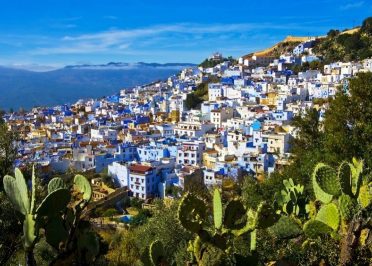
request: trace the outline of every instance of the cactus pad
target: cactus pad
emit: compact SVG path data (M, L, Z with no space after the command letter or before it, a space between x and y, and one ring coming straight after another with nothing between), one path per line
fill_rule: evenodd
M329 194L334 196L338 196L341 192L341 188L337 173L336 172L333 168L327 165L323 164L318 164L315 169L314 172L315 177L316 181L323 191Z
M92 196L92 188L89 182L84 176L80 175L76 175L74 179L74 184L77 189L83 194L83 199L87 202L89 202Z
M31 212L30 211L30 204L28 196L28 192L26 183L22 173L21 172L17 167L15 170L15 178L11 176L6 175L3 179L4 189L9 198L16 210L20 212L24 215L26 215Z
M207 208L204 202L193 194L187 192L183 197L179 205L178 212L178 217L181 224L185 229L189 230L194 233L198 232L202 229L203 221L206 216Z
M342 192L350 196L353 196L352 189L352 169L351 169L353 166L346 162L342 162L339 167L338 173L339 179L340 184Z
M264 202L263 202L258 206L257 213L257 223L256 227L260 229L262 229L267 228L271 226L276 222L278 221L280 217L270 205Z
M26 249L31 247L33 246L36 239L37 231L36 227L36 223L34 219L33 220L33 215L29 214L28 213L25 217L25 219L23 224L23 228L24 236L23 234L24 240L24 245Z
M338 210L337 206L333 203L328 203L330 204L324 205L322 206L316 216L315 220L322 222L331 228L336 231L338 228L340 223L340 219Z
M358 201L363 208L367 208L371 203L372 201L372 182L368 183L370 184L366 184L360 187L359 195L358 197Z
M227 205L225 211L223 222L224 222L224 226L225 228L234 229L240 229L244 227L246 223L246 211L243 205L240 200L231 200Z
M315 238L319 236L320 235L330 234L332 232L332 228L320 221L314 220L308 220L304 225L303 230L305 234L308 238Z
M331 201L333 197L332 195L324 191L319 185L317 181L317 175L318 169L319 169L326 165L319 163L318 163L315 168L312 174L312 184L314 192L316 199L326 204L330 202L332 202Z
M215 266L226 265L228 261L228 259L226 253L222 250L209 243L206 243L203 248L202 256L200 261L198 265L201 266Z
M356 210L356 204L355 199L352 199L349 195L343 194L338 198L339 208L340 214L343 220L347 221L351 220Z
M164 249L162 244L159 240L155 240L155 241L151 243L149 250L150 260L153 266L163 265L162 264L162 263L164 259Z
M51 179L49 183L48 184L48 192L49 194L58 189L64 188L68 188L67 187L65 183L62 178L58 177L54 177L56 178Z
M61 242L65 242L66 241L68 237L68 233L63 224L63 221L60 216L56 216L51 219L49 219L49 220L45 227L45 231L46 241L52 246L56 249L58 250Z
M58 213L66 207L69 202L71 197L70 195L70 191L66 189L59 189L55 191L54 191L46 196L40 205L37 209L36 212L38 216L53 216Z
M222 225L222 211L223 213L222 204L221 195L218 189L216 189L214 190L213 201L213 208L214 224L216 229L220 229Z
M298 224L291 218L287 216L281 216L279 220L273 226L269 227L269 232L278 238L282 239L295 237L301 234L302 230Z
M33 165L32 170L32 177L31 182L32 180L31 196L30 209L29 213L31 214L35 213L34 212L36 197L36 179L35 172L35 168Z

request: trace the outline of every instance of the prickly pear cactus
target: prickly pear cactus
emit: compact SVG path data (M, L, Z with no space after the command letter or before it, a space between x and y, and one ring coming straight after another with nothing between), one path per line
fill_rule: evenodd
M25 219L23 224L24 240L24 245L26 249L32 248L34 245L38 234L37 232L37 228L35 220L34 221L33 215L29 214L27 214L26 216L25 214Z
M52 216L56 215L61 211L66 208L67 204L69 203L71 198L70 191L67 189L58 189L47 195L37 209L36 212L38 216Z
M263 202L258 206L257 213L257 221L256 228L260 229L264 229L269 227L271 226L279 220L280 216L275 211L268 203L264 202Z
M371 204L372 200L372 182L368 183L370 184L365 184L360 187L359 195L358 196L358 201L362 208L366 208Z
M246 211L243 205L240 200L234 199L236 200L231 200L227 205L225 211L223 222L224 224L224 228L229 228L233 230L238 230L243 228L246 224L245 218L247 218L246 215Z
M364 162L363 160L359 160L355 158L353 158L351 163L350 166L352 174L352 193L357 197L362 181L362 174L364 166Z
M205 243L203 249L203 255L199 262L198 266L212 266L229 265L229 259L227 254L222 250L209 243Z
M342 218L344 221L348 221L352 219L353 216L357 210L356 201L348 195L344 194L342 194L338 199L339 208L340 214Z
M18 211L24 215L26 215L30 213L30 201L29 201L27 185L23 176L22 172L17 168L15 170L15 178L11 176L7 175L4 177L3 181L4 189L6 193L13 205L16 209Z
M33 212L35 201L35 195L32 195L31 200L31 205L30 202L26 182L22 173L17 167L15 170L15 178L11 176L5 176L3 180L4 189L8 197L17 211L18 211L24 215L23 230L23 242L26 252L32 250L35 244L38 237L38 225L36 220L34 217ZM33 169L32 180L32 192L35 193L35 177Z
M305 234L308 238L315 238L321 235L326 235L331 233L332 232L332 228L320 221L316 220L308 220L304 225L303 230Z
M332 201L333 195L330 194L324 191L320 186L317 181L318 177L317 173L319 170L321 168L325 165L321 163L318 163L315 168L312 175L312 184L314 192L316 199L326 204Z
M165 254L164 249L162 244L159 240L155 240L155 241L151 243L149 250L150 260L152 265L155 266L162 265L164 262L165 257L164 252Z
M216 189L214 190L213 203L213 208L214 224L216 229L220 229L222 225L222 216L223 212L222 205L221 195L218 189Z
M64 188L68 188L67 187L65 183L62 178L58 177L54 177L56 178L51 179L48 184L48 192L49 194L58 189Z
M286 216L281 216L280 218L273 226L269 227L269 232L278 238L282 239L291 238L295 237L301 234L302 234L302 230L300 226L293 218Z
M330 203L322 206L316 216L315 220L322 222L331 228L335 231L337 230L340 224L340 219L339 212L337 207L334 203Z
M178 212L178 218L182 226L186 229L194 233L198 233L202 229L205 222L206 215L207 209L206 204L200 199L193 194L187 193L182 199L179 205Z
M64 243L67 239L69 234L64 225L64 220L59 216L55 216L52 220L51 218L45 226L45 234L47 243L54 247L57 251L59 248L61 243Z
M341 188L342 192L347 195L352 196L353 196L352 189L352 165L346 162L342 162L339 167L338 171L338 175Z
M89 182L84 176L80 175L76 175L74 179L74 184L78 191L83 194L83 200L86 200L84 201L89 202L92 196L92 188Z
M318 184L322 190L328 194L335 196L338 196L341 192L341 186L338 177L337 172L331 167L325 164L322 164L322 163L317 165L316 169L314 171L315 179Z
M291 178L287 180L283 180L283 184L286 189L275 193L274 198L275 198L274 205L277 210L277 214L283 213L287 215L295 214L296 216L303 215L307 214L306 204L306 200L303 194L304 188L305 187L299 184L296 186Z
M196 261L199 265L227 265L226 263L230 261L234 249L232 240L249 232L252 239L251 243L251 247L255 247L255 230L258 228L265 228L269 226L274 222L277 215L273 209L266 203L261 203L256 211L251 209L246 210L240 200L235 199L228 202L224 212L221 200L221 196L219 190L214 190L214 194L212 206L213 208L213 222L214 226L210 225L208 210L209 209L205 202L191 193L186 193L181 200L178 210L178 218L182 226L187 230L197 235L194 241L189 242L188 250L192 256L192 261Z

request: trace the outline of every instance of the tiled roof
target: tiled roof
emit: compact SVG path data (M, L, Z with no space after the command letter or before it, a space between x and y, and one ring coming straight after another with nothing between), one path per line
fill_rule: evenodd
M133 164L135 165L131 165L129 168L131 172L144 173L152 170L152 167L151 166L147 166L138 164Z

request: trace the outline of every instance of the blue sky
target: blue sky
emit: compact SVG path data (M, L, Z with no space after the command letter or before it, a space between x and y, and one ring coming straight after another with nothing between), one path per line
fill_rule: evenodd
M372 14L372 0L281 1L255 0L213 1L197 0L150 0L105 0L99 1L65 0L61 1L51 0L22 0L3 1L0 8L0 65L22 64L59 65L83 63L132 62L188 62L197 63L215 51L237 57L256 50L268 47L288 35L307 36L325 35L330 28L341 29L349 28L361 24L362 20Z

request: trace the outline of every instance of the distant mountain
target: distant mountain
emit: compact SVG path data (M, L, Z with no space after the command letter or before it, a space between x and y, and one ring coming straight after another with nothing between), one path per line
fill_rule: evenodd
M191 64L175 64L137 63L133 64L127 63L111 63L104 65L90 65L70 66L60 69L44 72L38 72L5 67L0 67L0 109L8 110L13 107L16 110L21 107L28 109L37 106L51 106L66 103L72 103L82 98L96 98L116 93L121 89L149 83L158 80L162 80L167 78L172 75L177 74L181 69L195 65Z
M167 63L163 64L155 63L146 63L142 62L134 63L112 62L105 64L96 64L70 65L65 67L65 68L70 69L129 69L150 68L154 68L163 69L167 68L172 69L180 69L180 70L187 67L192 67L196 66L195 64L187 63Z

